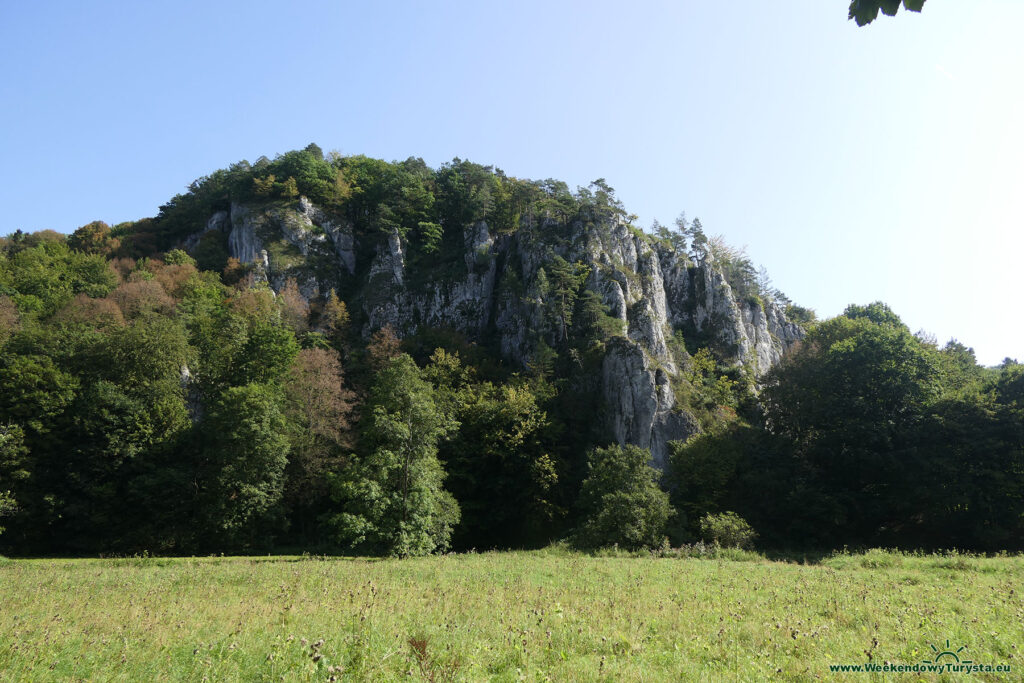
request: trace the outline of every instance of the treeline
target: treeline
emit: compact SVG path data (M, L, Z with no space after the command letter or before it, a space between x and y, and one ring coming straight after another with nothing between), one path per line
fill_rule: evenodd
M335 293L309 303L291 281L278 293L249 276L225 285L230 273L202 272L188 254L175 248L157 258L110 257L79 248L96 227L91 223L68 238L53 232L13 235L0 242L0 365L0 543L9 553L159 552L163 553L253 550L280 547L416 554L451 548L537 546L563 536L577 524L576 497L586 473L585 450L599 437L598 356L562 357L550 347L527 372L502 366L493 354L451 332L430 330L401 341L387 327L366 344L351 327L347 306ZM579 344L595 328L581 300L562 344ZM556 286L570 266L554 264L551 277Z
M915 336L887 306L879 303L849 307L843 315L815 325L803 343L767 374L760 398L762 418L752 424L737 422L677 445L672 455L671 482L674 500L692 523L701 516L726 510L737 512L751 524L768 547L857 547L952 548L991 551L1024 549L1024 367L1008 358L995 370L978 366L972 350L953 340L940 349L927 338Z
M51 231L12 234L0 243L0 306L4 313L0 413L3 546L15 552L188 552L267 548L276 545L415 554L435 549L542 545L575 529L580 513L576 505L590 446L604 442L600 374L604 342L622 331L595 294L583 289L584 271L554 255L539 276L550 345L542 341L527 370L506 367L495 349L468 343L456 332L426 329L400 342L386 329L368 346L358 333L363 320L350 321L344 299L359 287L358 277L323 298L306 301L292 282L276 294L228 255L223 231L210 231L186 253L176 248L202 229L211 215L237 202L294 203L296 190L352 225L361 249L368 250L395 230L409 243L410 272L442 275L446 259L463 268L463 227L482 219L498 234L544 221L546 241L571 240L570 222L595 227L627 216L603 180L573 192L562 182L513 179L492 168L457 160L434 171L417 159L395 162L323 154L312 146L274 158L239 163L198 180L151 218L116 226L94 221L66 237ZM720 373L713 360L693 374L696 382L714 382ZM726 397L735 405L744 390L740 385Z
M997 370L978 367L972 351L953 341L942 348L912 334L885 305L851 306L844 315L815 325L804 342L767 375L758 401L719 370L706 349L686 360L691 407L715 413L704 434L674 445L670 470L661 476L647 465L648 453L637 448L601 448L596 359L561 364L556 349L521 374L500 366L488 352L449 333L432 331L401 341L386 327L365 345L351 332L345 304L333 295L311 307L291 282L278 294L250 279L227 286L218 273L204 272L180 249L149 259L106 258L70 247L84 236L37 233L0 242L0 507L1 542L9 553L198 552L286 547L416 555L446 549L537 546L567 536L581 544L641 547L708 537L710 526L738 512L769 547L893 546L1020 550L1024 536L1024 367L1008 359ZM579 300L572 336L602 334L585 320L586 302Z
M540 181L512 178L499 169L456 159L433 170L420 158L389 162L360 155L325 154L313 143L302 150L294 150L270 159L262 156L254 162L240 161L194 181L187 190L160 207L158 216L112 226L107 246L116 256L140 258L170 249L204 226L214 212L230 210L233 202L290 202L301 196L354 227L357 244L370 253L381 236L396 231L410 244L412 260L428 256L436 266L439 255L461 260L462 229L476 221L486 220L492 234L509 233L543 215L565 226L578 219L592 224L612 216L626 217L625 211L603 178L573 192L564 182L552 179ZM214 231L205 235L195 256L202 269L222 270L228 258L226 236Z
M0 528L0 550L10 553L221 552L281 549L409 554L455 549L539 546L564 537L584 546L644 547L699 539L746 543L756 533L765 547L824 549L864 545L1020 550L1024 534L1024 368L1009 359L999 368L980 368L969 348L915 337L884 304L849 308L843 316L817 324L812 312L793 306L741 252L705 236L699 220L679 219L675 232L656 226L648 239L698 258L713 258L740 297L784 303L810 329L807 339L756 385L745 368L723 365L715 351L677 329L669 344L681 373L671 381L681 408L694 414L704 433L674 447L668 472L655 472L642 449L609 446L600 382L605 345L624 331L596 294L585 287L586 269L554 255L545 261L536 278L547 331L526 368L509 368L486 340L474 345L452 331L425 328L401 340L387 327L364 341L359 313L346 307L358 282L309 300L289 281L277 294L227 255L224 232L211 231L187 253L177 247L233 202L294 202L297 192L351 223L364 250L395 230L409 242L410 274L425 278L464 258L462 227L484 218L494 231L541 230L546 241L571 240L570 222L596 229L628 216L603 180L571 193L563 183L524 181L460 159L433 171L417 158L395 163L322 153L313 146L275 158L241 163L197 181L153 218L112 227L95 221L66 236L51 231L0 238Z

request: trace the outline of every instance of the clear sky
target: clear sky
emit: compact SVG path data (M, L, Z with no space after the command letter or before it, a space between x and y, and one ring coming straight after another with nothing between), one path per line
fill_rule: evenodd
M193 179L241 159L270 156L309 144L393 160L419 155L434 167L456 156L499 167L515 177L563 179L574 187L604 176L646 228L654 218L669 224L681 210L748 252L795 301L830 317L852 302L887 301L911 327L970 344L987 365L1010 355L1024 361L1024 315L1020 307L1024 214L1024 3L1019 0L929 0L921 14L900 13L860 29L846 19L847 0L607 2L358 2L160 1L86 2L0 2L0 233L50 228L66 232L97 218L112 223L149 216Z

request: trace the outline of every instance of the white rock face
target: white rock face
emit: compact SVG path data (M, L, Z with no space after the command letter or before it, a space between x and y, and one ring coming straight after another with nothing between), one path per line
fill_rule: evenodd
M668 371L674 374L677 370L675 362L668 349L665 337L665 318L658 316L656 307L647 297L643 297L630 309L628 319L628 337L637 342L664 365Z
M787 320L783 309L772 301L763 306L744 301L737 301L731 287L709 256L687 267L674 255L661 255L667 263L664 273L664 282L668 307L667 318L673 325L690 327L709 336L734 364L747 364L758 377L780 360L786 349L804 336L803 328Z
M229 255L244 263L262 262L263 242L257 234L257 230L265 221L264 217L239 204L232 204L230 219L231 229L228 237Z
M332 243L339 262L351 276L355 271L355 244L352 226L338 220L330 218L304 196L299 199L299 212L309 231L314 226L321 227Z
M405 264L404 253L400 237L397 231L392 231L384 242L378 246L376 258L371 266L368 276L371 282L382 276L388 286L400 287L403 285Z
M481 265L486 265L490 258L494 241L490 234L486 221L480 221L464 231L465 260L467 271L473 272Z
M345 283L350 310L362 310L364 337L389 324L403 337L423 326L450 328L471 340L494 343L509 363L527 366L542 341L555 348L560 342L550 287L545 291L538 274L556 255L590 269L583 286L599 295L609 316L625 322L624 336L608 341L601 376L610 438L651 449L654 464L664 467L669 441L686 438L700 429L697 421L677 404L670 384L688 360L670 342L674 334L697 335L728 363L742 365L757 376L767 371L804 332L776 305L738 301L711 254L700 254L697 261L618 222L563 225L544 217L510 235L495 238L485 221L464 227L462 260L436 266L420 256L412 273L408 261L408 246L397 230L377 242L372 260L359 266L353 227L302 198L294 206L236 206L212 216L202 234L213 229L228 233L230 255L254 266L276 290L293 277L305 297L313 299Z
M244 263L262 264L269 272L276 269L279 274L288 268L280 264L270 264L269 257L265 257L266 240L280 240L294 247L300 257L331 256L349 276L355 273L355 242L351 226L331 217L301 196L296 206L290 207L274 206L263 208L233 203L230 213L220 212L211 218L206 230L217 229L228 234L229 255ZM198 243L199 234L188 237L186 245Z
M405 260L402 241L397 231L392 233L385 242L379 245L368 275L368 286L371 290L364 299L364 311L368 319L363 331L367 336L384 325L390 325L401 334L411 333L420 325L451 328L475 338L483 333L493 310L496 267L493 251L494 241L485 222L482 221L464 230L464 262L466 266L466 275L452 279L431 281L414 292L405 286Z
M683 412L674 412L675 398L665 370L653 368L640 344L619 338L609 343L602 370L605 401L608 407L611 433L619 444L630 444L650 449L653 463L657 467L665 469L669 452L668 441L683 440L700 430L693 417Z

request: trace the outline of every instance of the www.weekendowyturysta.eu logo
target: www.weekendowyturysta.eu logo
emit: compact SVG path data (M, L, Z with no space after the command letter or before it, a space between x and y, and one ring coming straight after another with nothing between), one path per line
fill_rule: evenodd
M927 664L940 664L951 663L969 665L974 663L970 660L961 660L960 655L966 648L966 646L961 646L954 651L952 650L948 638L945 642L945 649L940 652L938 648L934 645L930 645L931 649L936 655L933 660L923 660L922 663Z
M963 674L980 673L1011 673L1010 664L991 664L979 663L967 658L966 646L954 647L948 638L943 646L929 645L933 656L914 664L877 663L869 662L862 664L830 664L830 672L915 673L959 673Z

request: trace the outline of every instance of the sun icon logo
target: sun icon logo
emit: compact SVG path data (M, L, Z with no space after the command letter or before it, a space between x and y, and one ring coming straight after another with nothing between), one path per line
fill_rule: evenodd
M929 645L936 654L934 660L923 660L923 663L928 664L934 663L939 664L943 663L944 657L947 663L951 657L952 663L965 664L971 664L972 660L961 660L958 654L967 648L962 646L955 650L951 649L950 640L945 641L945 650L941 651L933 645Z

